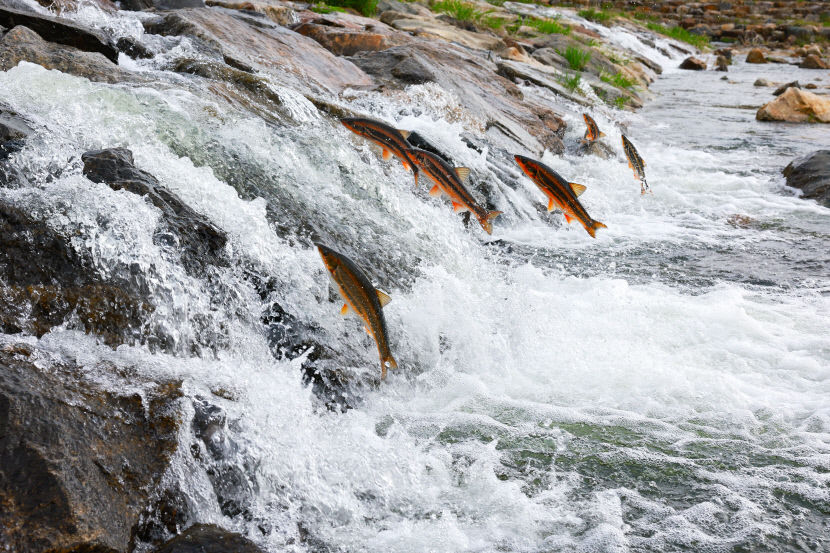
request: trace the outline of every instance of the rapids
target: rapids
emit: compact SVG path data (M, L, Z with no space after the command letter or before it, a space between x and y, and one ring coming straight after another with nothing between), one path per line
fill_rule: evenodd
M227 412L251 482L250 517L221 514L203 470L187 453L191 438L187 427L170 478L180 480L200 519L242 532L269 551L424 552L827 551L830 540L830 211L786 189L779 171L794 157L830 144L821 126L757 123L752 107L768 100L770 89L753 88L755 78L810 81L817 73L786 67L736 64L727 73L666 71L650 88L656 97L636 114L598 107L592 113L617 159L546 155L543 160L569 179L589 187L582 199L591 216L607 225L593 241L581 227L544 212L542 194L497 146L468 147L476 124L458 116L453 98L431 85L411 86L404 99L353 91L351 106L417 132L473 173L473 179L503 212L489 237L474 222L466 228L444 200L431 199L396 162L384 163L361 141L288 88L277 90L292 121L271 123L231 108L153 61L121 60L167 85L97 84L24 62L0 76L0 100L34 118L37 133L13 159L28 175L29 185L0 191L5 201L49 216L51 226L71 235L106 274L141 273L155 303L151 325L171 337L172 348L163 352L146 346L110 348L71 328L56 329L32 343L91 367L132 367L148 378L181 377L186 395L208 397ZM189 274L152 238L159 213L140 197L85 180L79 156L88 149L130 147L137 164L227 233L230 266L213 268L208 276ZM365 383L343 412L326 410L304 380L300 365L312 351L276 359L261 321L262 300L245 275L252 270L275 279L272 297L342 358L348 379ZM322 240L353 258L393 299L385 311L398 368L379 386L376 347L354 319L339 316L339 304L329 301L328 278L311 240ZM621 153L621 128L641 152L652 193L643 197ZM570 125L564 140L571 149L584 132L580 107L548 96ZM109 32L140 37L139 15L120 12L103 26ZM194 356L189 346L206 325L224 339ZM188 49L185 40L153 47ZM105 383L111 378L103 368L91 377ZM637 38L621 30L621 42Z

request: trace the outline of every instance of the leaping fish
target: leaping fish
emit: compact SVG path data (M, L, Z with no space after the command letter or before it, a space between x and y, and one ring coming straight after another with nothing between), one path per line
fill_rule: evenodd
M418 168L412 163L407 150L413 146L406 141L411 132L396 129L382 122L364 118L344 118L340 121L345 127L357 134L373 142L381 151L381 155L384 160L389 160L394 155L400 159L405 169L413 171L417 186L418 174Z
M641 187L641 194L645 194L649 187L646 180L644 169L645 165L646 165L631 142L627 139L626 135L622 135L622 142L625 154L627 158L629 167L633 169L634 173L635 179L640 181Z
M450 197L455 212L471 211L487 234L492 234L492 220L503 212L499 211L490 211L479 205L463 184L469 176L470 170L465 167L454 168L440 157L428 151L414 148L407 151L412 160L435 184L428 194L436 197L444 193Z
M381 379L386 378L388 368L397 368L397 364L390 351L387 340L387 326L381 309L392 299L380 290L375 289L364 272L345 256L324 245L317 243L317 247L331 278L345 302L341 310L342 316L352 311L364 320L366 332L376 340L381 363Z
M586 124L586 131L582 142L592 142L596 140L601 137L606 135L599 130L596 123L587 113L583 113L583 118Z
M521 155L516 155L515 159L525 173L541 190L549 198L548 211L552 210L556 207L562 210L567 222L571 223L573 219L577 219L591 236L595 238L595 231L600 228L607 228L605 224L592 219L577 198L584 192L585 186L575 183L568 182L552 169L544 164Z

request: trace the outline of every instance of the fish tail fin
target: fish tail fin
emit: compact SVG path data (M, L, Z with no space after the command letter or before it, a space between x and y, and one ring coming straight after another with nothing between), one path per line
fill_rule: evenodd
M394 358L390 355L389 355L383 359L381 364L382 368L382 372L381 379L385 380L387 373L387 369L391 368L395 370L398 366Z
M492 234L492 220L503 213L500 211L489 211L481 220L481 225L488 234Z
M598 221L593 221L586 229L589 234L594 238L596 237L595 234L597 229L603 228L607 228L606 225Z

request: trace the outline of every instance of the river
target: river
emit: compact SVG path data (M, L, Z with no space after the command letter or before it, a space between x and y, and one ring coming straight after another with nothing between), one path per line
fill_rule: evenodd
M785 189L780 170L795 157L830 144L824 127L755 122L755 107L771 98L771 88L753 87L754 79L830 83L826 74L777 65L753 66L737 61L727 73L666 70L650 89L656 97L635 113L606 109L592 111L616 159L545 155L544 160L568 179L588 186L582 201L593 217L609 226L593 239L579 226L542 210L543 195L502 152L469 148L464 120L451 118L454 100L432 85L413 85L404 100L357 93L353 104L418 132L474 174L474 183L490 182L496 206L504 211L491 236L463 224L443 200L431 199L398 164L384 163L362 142L287 89L280 92L296 123L269 124L183 84L185 77L161 75L168 87L99 84L25 63L0 75L0 99L35 119L40 131L16 157L32 186L2 190L3 199L50 216L51 226L73 235L105 272L141 271L157 307L151 325L179 345L164 353L139 345L111 349L72 327L56 329L36 341L42 348L89 365L128 367L150 378L181 378L187 396L206 397L226 411L250 486L248 517L222 515L203 467L188 453L192 437L186 427L172 472L195 507L198 519L240 531L270 551L417 552L698 552L827 551L830 543L830 211ZM153 239L158 211L135 195L91 184L81 175L80 153L114 145L129 147L144 168L228 234L230 263L203 279L189 274ZM347 379L357 382L348 409L329 411L304 381L299 367L310 351L276 360L260 318L263 300L245 277L253 270L278 282L271 295L342 357ZM376 350L355 319L339 316L339 304L329 301L328 279L311 239L321 239L351 256L394 298L385 311L398 368L379 386ZM652 193L642 196L619 146L622 127L643 156ZM578 107L551 98L570 125L564 141L571 150L584 132ZM194 356L189 345L208 326L223 338ZM140 62L141 71L164 74L151 62ZM111 379L104 369L90 369L98 382ZM123 14L122 33L137 21Z

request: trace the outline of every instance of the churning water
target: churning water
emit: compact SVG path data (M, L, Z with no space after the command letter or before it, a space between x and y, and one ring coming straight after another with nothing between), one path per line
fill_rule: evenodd
M241 531L270 551L419 552L829 551L830 525L830 211L785 189L779 170L795 156L829 145L824 128L755 123L753 107L768 100L770 90L751 87L756 77L805 81L828 75L785 67L733 65L728 74L667 71L651 88L658 96L637 114L599 109L592 113L619 157L609 160L547 155L543 159L568 179L588 186L583 202L593 217L607 225L596 238L542 210L543 195L498 148L468 148L470 129L450 96L430 85L412 87L398 100L355 91L353 105L417 131L459 164L473 168L473 187L487 187L495 207L504 211L491 237L461 221L444 202L430 198L398 164L380 162L366 145L290 90L278 89L292 122L267 122L227 106L191 82L148 65L140 68L157 81L150 85L102 85L24 63L0 76L0 100L33 118L39 132L14 159L29 177L29 186L0 190L4 200L48 216L51 225L74 237L74 247L91 253L103 274L142 273L156 308L151 324L175 344L167 354L125 345L114 351L71 328L55 330L38 341L42 348L83 362L92 378L108 382L107 366L130 367L146 378L182 378L188 395L205 396L228 412L233 436L246 454L253 516L229 518L220 513L203 470L189 455L189 426L169 478L181 480L201 519ZM356 320L339 316L339 304L329 301L326 273L311 240L321 239L355 259L394 299L385 310L398 369L382 385L363 387L350 410L326 411L302 379L301 358L276 360L260 318L263 300L245 277L251 271L276 279L271 297L334 352L353 381L368 381L379 373L376 351ZM80 154L92 148L128 146L142 167L229 234L230 267L216 267L207 278L190 275L152 238L160 214L140 197L87 181L81 174ZM620 148L621 125L644 157L652 194L642 196ZM583 133L580 112L552 98L571 125L564 141L571 147ZM189 346L206 327L222 339L196 356Z

